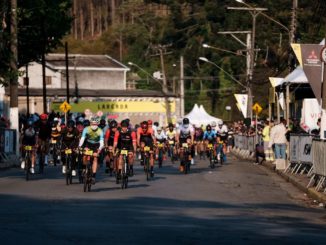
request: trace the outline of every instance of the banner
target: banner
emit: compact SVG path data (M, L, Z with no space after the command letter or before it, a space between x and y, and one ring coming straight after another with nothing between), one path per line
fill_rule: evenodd
M314 129L317 128L317 121L321 116L321 108L317 100L318 99L304 99L303 102L301 116L302 114L300 125L306 132L309 132Z
M300 137L297 135L292 135L291 133L290 140L290 144L289 148L290 154L289 153L290 158L290 162L294 163L298 163L300 160L300 155L299 157L300 150L300 146L299 141L300 143Z
M302 66L307 78L316 97L318 101L319 102L321 98L321 93L322 71L322 63L320 59L320 54L323 47L322 45L318 44L293 44L291 45L301 66Z
M301 162L308 163L312 163L312 137L310 136L300 136L300 144L299 148L300 150L299 157Z
M285 110L285 102L284 93L283 92L279 94L279 103L283 111Z
M234 94L235 97L238 104L239 104L240 108L241 111L245 119L247 117L247 113L248 101L248 95L246 94Z
M138 112L165 113L166 111L166 105L165 101L118 101L82 101L77 104L73 103L70 104L72 108L71 107L71 112L84 112L87 110L93 113L97 113L97 112L101 111L101 113L140 113ZM59 106L63 103L59 102L53 102L51 105L51 110L59 111ZM176 106L175 102L170 102L170 110L173 114L175 112Z
M269 77L270 82L273 88L274 88L282 84L283 84L284 80L284 78L274 77Z

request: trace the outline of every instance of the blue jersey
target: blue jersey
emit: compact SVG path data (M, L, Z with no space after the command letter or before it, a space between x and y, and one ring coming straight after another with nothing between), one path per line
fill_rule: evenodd
M216 131L212 130L213 131L205 131L204 133L203 140L205 140L212 141L216 139L217 135Z
M92 144L96 144L102 142L100 141L104 141L104 135L102 129L98 128L95 131L90 128L92 127L85 127L82 133L82 138L83 138L88 142Z

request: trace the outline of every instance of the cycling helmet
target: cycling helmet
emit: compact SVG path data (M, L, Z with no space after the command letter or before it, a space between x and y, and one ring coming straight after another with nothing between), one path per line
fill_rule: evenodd
M141 127L143 130L148 129L148 122L147 121L143 121L141 124Z
M101 125L106 125L106 123L105 119L101 119L100 122Z
M184 125L188 125L189 123L189 119L188 118L184 118L183 121L183 122Z
M71 128L75 127L75 123L74 120L69 120L67 124L67 127L70 128Z
M162 131L162 127L157 127L157 129L156 130L160 132Z
M209 125L207 125L206 128L207 131L211 131L212 129L213 128Z
M90 126L90 121L87 119L83 121L83 126L85 127Z
M148 120L147 123L148 121L148 125L152 125L153 124L152 120Z
M43 120L47 120L48 119L48 115L44 113L40 115L40 119Z
M216 122L214 121L212 121L211 124L212 127L216 127Z
M109 123L109 127L112 128L117 128L117 124L118 125L116 121L114 120L113 120Z
M158 122L154 122L154 124L157 128L159 125L159 123Z
M121 127L128 127L129 125L128 121L127 120L123 120L121 123Z
M27 123L27 127L28 125L29 127L33 125L33 123L34 123L32 119L28 119Z
M172 128L175 126L171 123L169 123L168 126L169 128L173 127Z
M96 116L92 116L90 119L90 123L93 124L97 124L97 126L100 122L99 118Z
M223 121L219 121L218 124L220 126L224 125L223 124Z

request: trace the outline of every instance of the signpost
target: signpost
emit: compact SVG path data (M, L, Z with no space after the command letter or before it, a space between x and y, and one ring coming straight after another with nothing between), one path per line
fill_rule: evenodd
M59 107L61 111L65 113L65 123L67 126L67 112L71 110L71 108L72 108L70 104L69 104L65 101L59 106L61 107Z
M258 131L257 127L258 123L258 114L260 114L262 112L263 108L257 103L255 103L252 108L252 109L255 114L255 146L258 142L257 143L258 139L257 141L258 138Z

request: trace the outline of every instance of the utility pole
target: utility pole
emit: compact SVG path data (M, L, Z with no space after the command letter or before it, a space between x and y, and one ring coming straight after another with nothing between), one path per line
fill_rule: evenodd
M30 102L29 95L29 81L28 68L28 64L26 64L26 75L25 80L26 78L25 82L26 80L26 92L27 108L27 116L28 118L30 113L29 100Z
M326 139L326 61L325 59L322 63L323 70L323 77L322 82L323 80L322 87L322 115L321 119L320 138L322 139ZM325 25L325 30L324 49L326 49L326 22Z
M182 55L180 58L180 115L183 119L184 115L185 108L184 101L184 59Z
M69 104L70 97L69 84L69 68L68 53L68 44L69 43L65 42L65 55L66 71L66 91L67 103Z
M17 0L11 0L11 17L10 30L11 38L10 47L12 56L10 62L10 68L13 75L10 81L10 128L16 130L16 139L15 143L16 147L16 155L19 156L19 148L18 146L19 142L18 138L19 132L19 123L18 100L18 70L17 65L18 61L17 40Z

